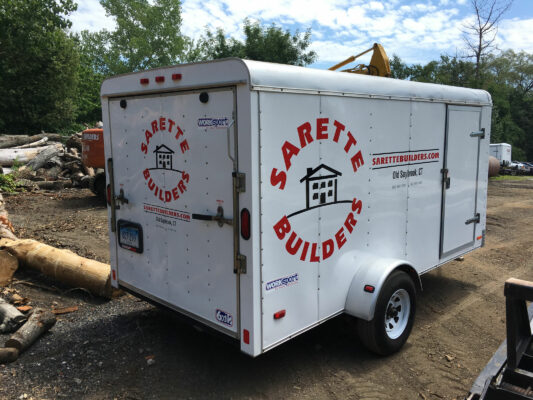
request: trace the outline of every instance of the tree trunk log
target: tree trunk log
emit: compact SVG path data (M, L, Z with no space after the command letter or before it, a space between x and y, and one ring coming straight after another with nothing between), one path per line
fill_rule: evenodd
M44 274L58 281L74 287L79 287L87 289L93 294L107 298L111 298L110 271L110 266L107 264L81 257L67 250L61 250L30 239L25 240L7 241L3 241L3 245L6 250L18 258L19 262L28 267L38 270Z
M29 347L40 336L51 328L56 322L56 318L54 314L47 310L38 308L33 312L25 324L16 332L15 332L5 344L5 347L15 348L21 353Z
M0 299L0 332L5 333L13 332L27 319L17 308L6 302L2 299Z
M68 138L66 142L66 146L69 148L73 148L77 149L77 151L81 152L82 150L82 143L81 139L78 135L74 134Z
M44 166L47 162L47 161L63 152L63 147L60 143L52 146L47 146L47 148L40 152L35 158L28 162L26 166L31 169L35 171L40 168Z
M51 141L61 141L62 136L58 134L49 133L49 134L44 133L36 135L28 136L20 136L14 137L4 141L0 141L0 149L5 149L20 146L38 141L46 137Z
M82 162L81 158L77 156L75 156L69 153L65 153L63 156L64 159L73 161L77 161Z
M5 286L11 282L12 277L14 273L18 268L18 262L17 258L8 252L4 250L0 250L0 287Z
M58 191L64 189L65 185L66 184L62 181L57 180L55 181L36 181L37 186L42 190Z
M15 161L20 163L25 164L34 159L42 153L51 149L57 149L58 151L62 150L62 144L52 144L54 145L45 146L37 148L21 149L16 149L8 148L0 149L0 165L5 166L12 166L15 162Z
M18 148L33 148L42 146L49 140L48 137L45 137L41 139L35 142L34 142L19 146L16 147Z
M13 362L17 360L19 355L19 350L15 348L0 348L0 364L4 364Z

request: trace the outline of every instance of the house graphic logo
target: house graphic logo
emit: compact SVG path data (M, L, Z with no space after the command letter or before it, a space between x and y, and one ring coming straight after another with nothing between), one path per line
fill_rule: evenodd
M280 204L294 204L295 187L298 186L305 190L301 209L284 212L281 205L281 217L274 218L276 222L272 227L277 239L283 243L285 251L292 256L298 257L302 262L321 262L327 260L349 240L351 234L355 231L358 219L363 210L363 201L354 195L354 178L365 164L363 153L355 135L341 122L322 117L302 124L295 129L297 134L292 141L289 135L281 135L284 141L281 147L282 167L278 164L271 172L270 185L277 190L273 195ZM302 161L307 163L311 160L317 160L309 154L320 154L320 161L330 159L331 163L321 163L313 167L306 166L305 172L296 179L293 174L302 172ZM321 224L320 219L325 217L340 224L333 229L331 223ZM318 224L319 242L315 234L307 237L313 229L309 225ZM322 143L328 151L307 150ZM352 181L343 188L342 181L346 179ZM316 212L323 207L327 210Z
M307 172L305 176L300 179L300 184L305 182L306 192L306 207L288 215L288 218L319 207L342 203L351 203L351 200L337 200L338 177L342 176L342 173L324 164L321 164L315 168L307 168Z
M165 169L172 170L173 162L173 156L175 152L169 148L165 145L158 145L154 151L156 158L156 169Z

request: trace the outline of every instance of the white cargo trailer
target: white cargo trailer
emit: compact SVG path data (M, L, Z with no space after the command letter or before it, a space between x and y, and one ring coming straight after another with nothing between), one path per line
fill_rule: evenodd
M496 158L500 161L500 165L505 166L509 166L511 163L511 145L506 143L498 143L496 144L490 144L489 148L490 152L490 155Z
M235 59L183 65L118 76L105 81L101 88L110 201L110 232L112 284L177 311L237 340L242 351L254 357L343 312L357 318L362 342L378 353L386 354L398 350L407 339L414 321L416 292L421 290L420 275L483 245L485 232L491 98L486 91L476 90Z

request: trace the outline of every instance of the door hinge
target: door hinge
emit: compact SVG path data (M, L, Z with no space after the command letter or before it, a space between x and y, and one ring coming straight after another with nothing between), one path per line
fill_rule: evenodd
M245 174L243 173L233 172L232 174L234 181L234 186L237 193L241 193L245 192Z
M479 223L480 221L480 214L478 213L476 213L473 218L471 218L465 221L466 226L467 225L473 223Z
M470 137L479 137L481 139L485 138L485 128L481 128L481 130L479 131L472 132L470 133Z
M234 273L239 274L245 274L247 271L247 267L246 256L245 256L241 254L237 254L236 261L235 259Z
M442 175L443 183L445 183L445 188L448 189L450 188L450 178L448 175L449 170L446 168L442 169L441 170Z

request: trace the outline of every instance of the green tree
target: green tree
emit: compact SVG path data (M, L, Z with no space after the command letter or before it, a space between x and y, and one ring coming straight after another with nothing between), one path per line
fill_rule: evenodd
M57 130L74 120L76 111L75 102L77 79L78 54L74 43L65 31L71 24L65 17L77 8L72 0L1 0L0 5L0 99L0 131L15 133L24 133L45 130Z
M146 0L99 0L107 14L115 19L117 26L114 31L104 30L94 32L82 31L76 38L80 59L78 74L80 82L77 94L77 102L79 109L78 122L88 122L101 119L100 86L104 79L114 75L176 64L186 60L192 41L180 33L181 17L181 2L177 0L157 0L153 2Z
M405 65L398 56L393 56L390 61L393 77L401 79L467 87L480 87L490 92L493 104L492 115L491 143L506 142L513 146L513 159L522 160L533 160L533 55L523 52L516 53L512 49L497 54L493 53L484 55L479 72L475 62L467 61L461 58L442 55L438 61L432 61L425 64Z
M156 0L152 2L145 0L99 0L108 15L115 18L117 25L117 29L111 32L103 31L91 37L87 35L85 36L92 51L98 50L99 56L97 63L105 63L97 68L103 68L105 74L117 74L176 64L185 58L185 51L191 41L180 33L181 21L181 2L177 0Z
M484 87L491 93L493 101L493 115L492 142L507 142L513 145L513 159L533 160L533 55L523 52L516 53L510 49L496 55L491 53L486 59L486 66Z
M317 60L317 54L313 51L308 51L310 43L311 31L307 30L303 33L296 31L293 35L289 30L285 30L273 24L265 27L258 22L250 22L246 18L243 29L245 37L244 42L228 37L221 28L214 33L208 30L198 43L199 50L196 55L198 59L217 59L229 57L237 57L246 59L304 66L312 63Z
M114 61L120 58L116 54L112 54L105 46L109 41L110 32L105 31L93 33L87 31L83 31L75 37L80 58L78 71L79 81L76 101L78 109L78 114L77 118L78 122L95 122L101 119L100 87L104 79L113 74L113 69L115 68Z
M391 77L397 79L406 80L410 79L412 72L410 67L405 63L401 59L398 55L394 54L389 60L389 62L391 69Z

